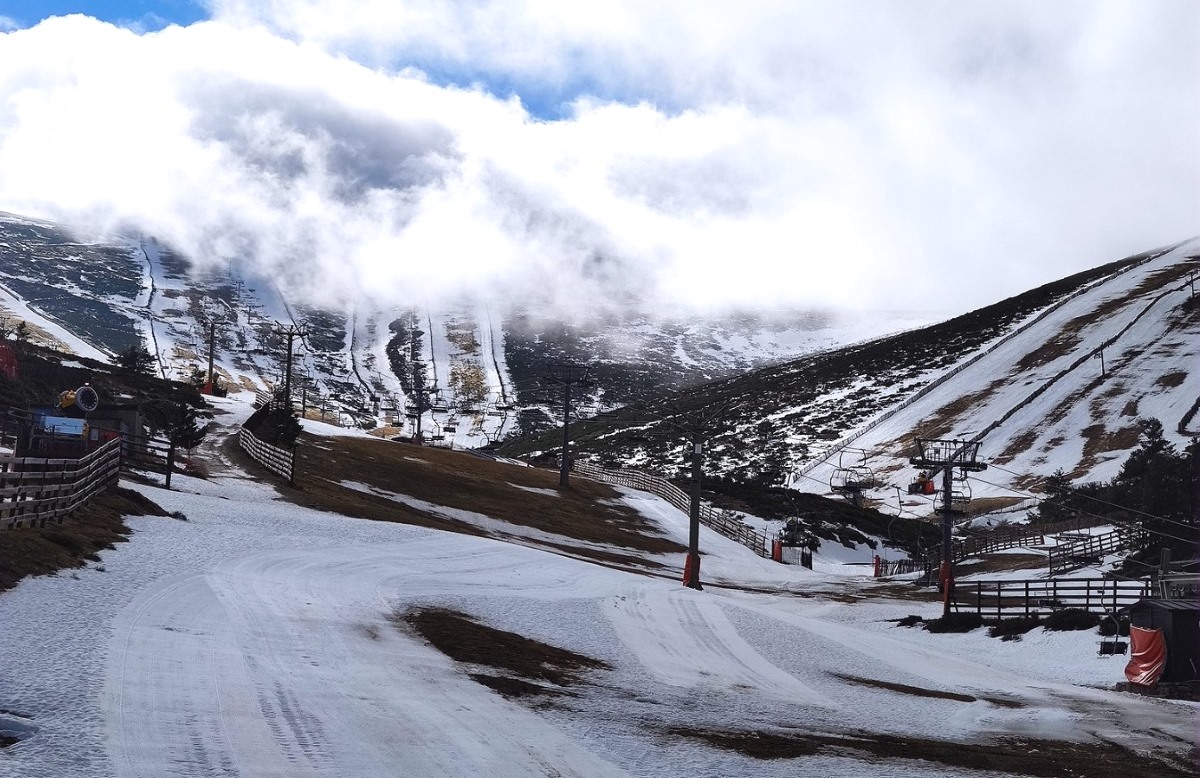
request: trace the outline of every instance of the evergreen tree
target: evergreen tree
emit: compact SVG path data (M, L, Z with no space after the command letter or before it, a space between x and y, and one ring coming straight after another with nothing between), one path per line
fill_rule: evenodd
M1031 521L1035 523L1052 523L1074 518L1078 513L1078 499L1075 493L1075 488L1070 478L1062 469L1058 469L1042 482L1045 495L1038 507L1030 516Z
M116 365L125 370L139 374L152 375L154 371L155 358L142 344L135 344L128 347L117 354L116 359Z

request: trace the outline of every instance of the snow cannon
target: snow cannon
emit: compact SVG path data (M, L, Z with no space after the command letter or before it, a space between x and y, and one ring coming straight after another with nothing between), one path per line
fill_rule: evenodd
M57 405L60 411L68 415L81 417L97 409L100 399L97 391L88 384L84 385L74 390L68 390L60 393Z

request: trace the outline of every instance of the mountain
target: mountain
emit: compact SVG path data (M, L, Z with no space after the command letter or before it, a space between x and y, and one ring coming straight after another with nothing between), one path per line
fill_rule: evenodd
M690 436L677 426L704 421L705 472L740 484L787 485L798 491L834 494L852 472L879 484L862 492L864 501L894 512L929 513L930 500L905 494L918 472L908 464L916 438L974 440L990 470L960 485L997 506L1023 501L1044 477L1060 467L1075 480L1111 479L1128 453L1138 445L1137 419L1159 418L1172 442L1182 444L1200 432L1195 418L1200 390L1200 304L1193 293L1200 239L1115 261L939 324L840 349L822 352L654 398L577 428L573 443L577 456L671 473L683 466ZM556 457L558 440L548 437L509 442L502 450L515 455Z
M0 305L30 325L34 337L88 357L107 359L134 344L149 347L163 377L190 379L205 372L212 326L215 371L231 386L254 391L280 383L286 350L285 327L298 328L293 385L310 414L405 437L415 433L417 410L425 440L464 448L501 443L501 453L554 460L560 444L562 389L546 380L548 365L570 361L589 365L588 382L573 389L573 443L577 456L674 474L682 467L690 436L670 420L705 418L705 473L736 484L834 494L847 478L879 482L861 492L861 502L895 513L927 513L930 500L905 493L917 471L908 464L915 438L975 439L988 470L956 485L980 506L1014 505L1033 495L1041 479L1060 468L1075 481L1110 479L1137 441L1137 419L1157 418L1172 443L1183 444L1200 429L1195 419L1200 387L1200 326L1192 288L1200 242L1195 240L1121 259L934 325L929 315L861 321L814 311L652 318L634 314L572 319L521 307L449 300L417 306L360 303L354 310L334 311L303 304L243 261L203 267L151 237L133 232L98 239L46 221L0 214ZM880 337L884 327L900 322L911 329Z
M547 363L568 360L588 361L595 383L580 399L591 412L620 407L651 393L696 384L826 348L877 336L890 327L924 325L936 317L929 314L890 315L868 320L817 311L782 311L649 318L643 315L573 318L552 316L527 307L446 300L419 305L359 303L353 310L324 310L294 298L270 278L260 277L249 260L204 266L137 230L99 237L47 221L0 213L0 304L11 318L27 321L36 340L88 357L105 360L132 346L143 345L153 354L161 377L189 380L205 375L212 334L215 372L231 387L256 391L280 384L286 352L285 328L300 330L294 361L295 398L320 416L363 427L380 427L389 435L413 435L418 407L425 439L462 447L482 446L514 434L530 434L560 424L558 390L545 381Z

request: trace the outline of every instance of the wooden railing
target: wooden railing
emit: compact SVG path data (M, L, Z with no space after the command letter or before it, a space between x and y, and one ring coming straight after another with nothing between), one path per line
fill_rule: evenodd
M271 444L261 440L249 430L244 427L239 430L238 442L240 447L253 459L271 471L287 479L290 486L294 484L294 466L295 462L294 451Z
M653 493L685 513L689 513L691 501L688 494L664 478L633 470L610 470L587 463L574 463L573 470L583 476L610 483ZM699 521L715 531L748 547L760 557L770 558L770 543L766 535L748 526L736 518L735 514L715 509L711 505L701 502Z
M171 446L168 440L142 435L123 435L122 456L122 468L142 470L156 473L165 474L168 468Z
M923 559L902 559L898 560L883 560L880 564L880 577L884 577L917 572L925 572L929 570L929 564Z
M50 522L59 523L119 479L122 441L114 439L81 459L55 459L22 457L6 454L0 455L0 525L9 530L27 527L43 527Z
M1054 523L1031 525L1017 525L993 529L986 533L955 540L951 551L952 561L957 562L966 558L1008 549L1032 545L1044 545L1045 536L1074 531L1078 532L1096 526L1111 523L1111 519L1096 517L1081 517ZM925 561L928 565L935 566L941 561L941 548L934 548L927 553Z
M1049 567L1051 575L1077 569L1096 562L1104 555L1145 543L1148 538L1148 533L1140 527L1124 526L1104 534L1087 536L1070 543L1065 543L1049 549Z
M1102 613L1109 613L1131 605L1143 598L1153 596L1152 586L1149 580L1125 580L1102 578L1080 579L1016 580L960 582L954 583L953 602L958 611L974 611L984 616L998 618L1043 615L1065 608L1079 609Z

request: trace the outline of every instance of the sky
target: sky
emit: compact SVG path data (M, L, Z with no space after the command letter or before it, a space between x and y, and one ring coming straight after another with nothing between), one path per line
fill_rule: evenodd
M716 0L615 0L599 5L531 0L233 0L67 3L0 2L0 209L107 229L135 227L174 244L203 266L245 261L316 302L406 304L470 297L538 302L567 312L617 306L652 312L804 307L864 311L907 309L965 311L1098 264L1194 236L1200 211L1200 4L1179 0L990 3L766 0L734 5Z

